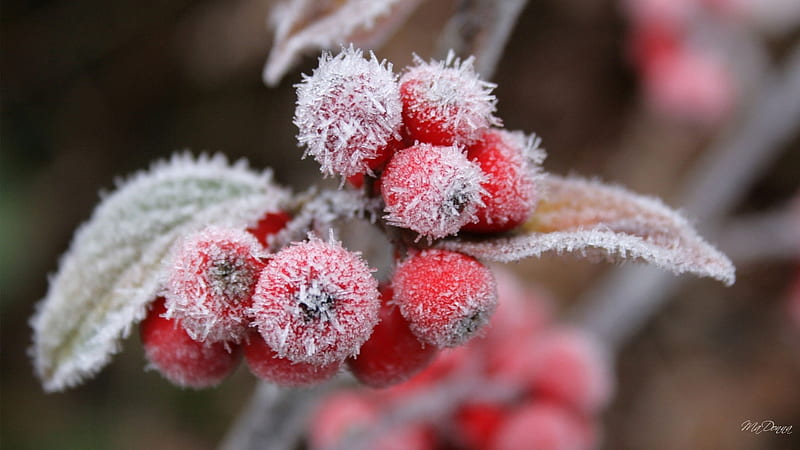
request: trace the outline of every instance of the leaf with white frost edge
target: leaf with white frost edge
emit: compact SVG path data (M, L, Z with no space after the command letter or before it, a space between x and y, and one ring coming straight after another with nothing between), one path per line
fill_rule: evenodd
M462 237L441 241L437 246L463 252L482 259L501 262L510 262L551 252L578 252L585 256L597 254L612 259L639 259L678 274L687 272L714 278L730 286L735 280L735 268L727 257L702 239L684 217L665 205L658 199L635 194L622 188L580 178L548 175L541 178L538 185L543 196L531 218L515 233L492 238L474 239Z
M348 43L352 43L368 48L373 48L382 44L403 23L422 0L291 0L276 6L272 19L276 29L271 51L263 72L263 80L268 86L276 85L301 54L309 50L330 49Z
M177 238L210 225L240 227L254 225L263 213L280 209L288 201L289 193L273 184L271 172L256 172L249 169L243 160L231 165L222 155L193 157L187 153L174 155L170 160L157 163L148 171L139 172L126 181L118 183L116 191L104 196L90 219L77 230L69 249L61 258L58 271L51 277L48 293L39 305L31 322L34 332L32 354L36 371L46 391L60 391L78 384L101 369L119 349L120 342L145 315L148 303L157 295L169 260L170 249Z

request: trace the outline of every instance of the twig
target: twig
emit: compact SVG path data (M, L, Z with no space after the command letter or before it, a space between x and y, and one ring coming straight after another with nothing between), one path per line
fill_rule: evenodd
M739 218L724 227L719 236L719 243L722 250L733 260L740 264L745 263L750 263L767 259L800 259L800 212L790 206L751 216Z
M451 48L458 55L463 56L474 55L476 59L475 69L483 79L491 79L504 48L519 15L528 0L462 0L456 12L447 23L439 39L438 50L439 56L443 58Z
M687 213L698 221L706 236L712 236L726 216L779 154L784 145L797 133L800 122L800 43L787 59L783 72L765 75L752 107L739 123L734 124L722 137L697 163L685 180L681 204ZM680 285L681 280L648 267L628 266L616 270L583 297L573 318L581 325L604 341L612 354L654 314Z

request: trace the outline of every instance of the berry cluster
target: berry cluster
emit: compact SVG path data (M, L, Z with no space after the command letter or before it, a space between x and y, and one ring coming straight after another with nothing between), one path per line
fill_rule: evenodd
M294 122L299 129L298 140L320 164L323 173L342 175L357 187L367 184L367 195L380 195L384 205L385 220L388 225L410 230L429 240L450 236L461 231L487 233L507 231L520 224L530 215L536 203L535 176L543 155L537 148L538 139L501 129L501 120L494 116L497 101L491 93L494 85L480 79L474 70L472 58L461 61L451 53L445 61L425 62L418 58L399 78L392 73L392 66L375 58L365 59L360 50L350 47L335 56L323 55L317 69L297 86L298 98Z
M334 56L322 55L319 67L299 85L295 123L299 129L298 141L320 162L323 173L341 175L384 210L379 226L394 240L396 259L392 277L381 285L361 257L331 239L326 243L309 230L309 239L280 248L270 248L271 236L293 223L289 212L273 211L248 230L209 228L187 237L176 246L162 301L152 308L141 332L150 363L176 384L197 387L215 385L235 367L240 347L252 372L260 378L285 386L307 386L329 378L345 367L366 386L384 387L404 381L428 365L440 349L461 346L484 329L497 305L496 282L490 269L469 255L430 247L431 241L461 232L502 233L517 226L529 217L536 203L535 180L543 152L536 150L536 139L499 128L491 84L481 80L473 70L471 58L463 62L450 55L446 61L425 63L419 59L398 78L387 63L367 58L351 47ZM428 246L418 243L421 237L427 238Z
M431 365L406 383L384 390L339 390L323 400L311 420L309 432L311 448L319 450L337 448L402 448L427 449L450 448L477 449L573 449L594 448L599 440L594 417L608 402L612 390L608 362L587 335L552 323L547 305L539 295L518 285L510 274L498 272L498 286L502 302L492 320L485 339L472 341L467 345L441 353ZM468 388L443 400L439 393L460 385ZM410 411L429 411L427 416L401 413L404 409ZM502 388L492 394L492 387ZM383 427L386 420L392 427Z

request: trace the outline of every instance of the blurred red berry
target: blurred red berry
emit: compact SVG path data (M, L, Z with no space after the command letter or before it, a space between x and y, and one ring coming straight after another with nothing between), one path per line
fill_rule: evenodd
M521 406L518 410L511 412L506 420L499 426L493 439L488 448L492 450L573 450L588 449L593 447L587 438L586 429L581 422L583 419L573 414L568 410L554 404L538 402Z
M531 384L537 393L551 399L567 404L581 412L594 413L605 407L611 396L612 386L609 363L600 348L586 335L574 330L562 329L540 337L532 354L536 367L536 375Z

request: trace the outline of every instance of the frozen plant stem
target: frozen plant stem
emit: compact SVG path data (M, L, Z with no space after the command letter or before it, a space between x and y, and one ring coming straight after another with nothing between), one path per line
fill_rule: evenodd
M485 81L491 79L518 17L528 0L461 0L455 13L447 23L439 38L438 51L440 57L444 57L451 48L459 56L472 55L476 57L475 69Z
M779 154L789 139L796 135L800 121L800 44L797 44L787 58L782 72L766 72L752 106L739 122L733 124L696 164L686 179L679 204L683 206L686 213L705 229L705 236L713 237L719 229L720 224ZM612 355L651 318L679 287L682 279L646 266L627 266L615 270L579 300L579 309L574 312L574 319L588 331L598 336L607 346Z

